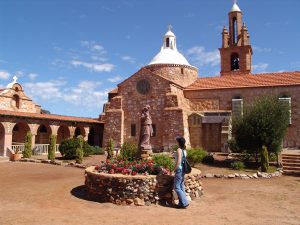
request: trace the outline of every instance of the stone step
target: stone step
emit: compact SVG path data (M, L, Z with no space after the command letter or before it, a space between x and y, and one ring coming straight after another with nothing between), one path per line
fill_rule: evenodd
M283 174L286 175L299 176L300 176L300 171L296 171L291 170L287 171L283 171Z
M283 162L283 167L287 166L291 166L298 167L300 168L300 163L290 162Z
M282 154L282 157L293 158L300 158L300 154Z
M282 160L283 165L285 163L295 163L300 165L300 160L294 160L290 159L292 160L288 160L284 159L286 160Z
M293 170L298 171L300 172L300 167L296 166L287 166L283 165L283 171Z

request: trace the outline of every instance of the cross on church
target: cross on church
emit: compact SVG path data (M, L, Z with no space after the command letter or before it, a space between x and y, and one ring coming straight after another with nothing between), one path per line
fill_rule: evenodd
M14 76L13 78L13 82L16 83L17 81L17 76Z
M173 29L172 25L169 25L168 28L169 32L170 31Z

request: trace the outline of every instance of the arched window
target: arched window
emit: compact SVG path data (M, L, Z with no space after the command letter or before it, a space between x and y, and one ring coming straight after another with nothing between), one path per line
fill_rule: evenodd
M39 129L39 132L42 133L47 133L47 129L45 125L41 125Z
M166 47L169 47L170 45L170 39L168 38L166 38Z
M18 95L13 95L12 101L12 105L17 108L19 109L20 105L20 99Z
M237 53L233 53L231 56L231 71L234 71L239 70L240 66L239 65L239 60L240 62L239 55Z
M238 37L237 32L237 20L235 16L232 20L233 34L233 43L236 44L237 42Z

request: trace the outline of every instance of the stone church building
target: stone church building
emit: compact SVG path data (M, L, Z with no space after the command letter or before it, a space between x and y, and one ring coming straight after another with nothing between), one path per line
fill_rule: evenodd
M63 139L81 135L92 145L105 146L109 138L113 138L118 148L127 140L138 142L140 131L140 117L142 108L146 105L150 105L154 132L151 142L154 150L165 150L175 144L175 137L181 135L186 138L188 147L202 146L209 151L228 151L227 142L231 137L231 121L234 116L241 115L244 105L250 102L256 97L268 94L272 94L289 104L291 113L289 129L283 143L284 147L300 148L300 72L291 72L256 74L251 73L253 53L247 28L243 23L241 10L235 2L228 15L229 23L228 31L225 26L222 33L222 45L220 49L221 63L220 76L199 78L197 68L191 65L177 49L175 34L170 30L164 35L163 44L160 51L149 63L127 79L122 82L108 94L108 102L104 105L102 114L97 118L86 118L47 114L25 94L23 89L16 79L5 88L0 90L0 156L8 156L16 150L22 150L24 146L25 135L29 130L33 136L32 141L33 151L39 154L44 154L48 150L50 134L56 135L58 146Z
M290 72L255 74L251 74L253 52L250 41L250 37L246 26L243 22L242 13L238 5L235 3L228 14L229 26L224 28L222 34L222 45L220 49L221 63L220 76L199 78L197 67L191 65L177 49L175 34L170 30L164 35L163 44L159 53L149 63L127 79L122 82L108 94L108 101L104 106L104 110L99 119L104 122L103 144L106 145L109 138L113 138L118 146L128 140L138 142L140 129L140 120L141 110L146 104L150 105L154 131L154 135L151 139L152 147L157 150L161 150L169 148L175 144L175 137L180 134L187 139L187 146L201 146L210 151L228 151L227 142L231 137L231 122L233 117L241 114L244 106L256 97L268 94L277 95L280 100L285 101L290 105L291 111L290 123L283 147L300 148L300 72Z

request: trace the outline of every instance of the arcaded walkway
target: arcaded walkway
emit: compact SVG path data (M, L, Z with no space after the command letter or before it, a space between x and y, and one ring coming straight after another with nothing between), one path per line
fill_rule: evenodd
M173 225L178 224L182 225L197 224L226 224L230 225L237 224L299 224L300 218L300 177L284 177L267 180L237 180L207 179L203 180L205 191L205 195L198 201L193 202L188 210L181 210L159 206L142 207L128 206L118 206L107 203L103 204L87 200L82 188L84 181L84 173L82 169L30 163L23 163L1 162L0 167L0 224L39 224L86 224L90 225L95 224L122 224L139 225L154 224Z

